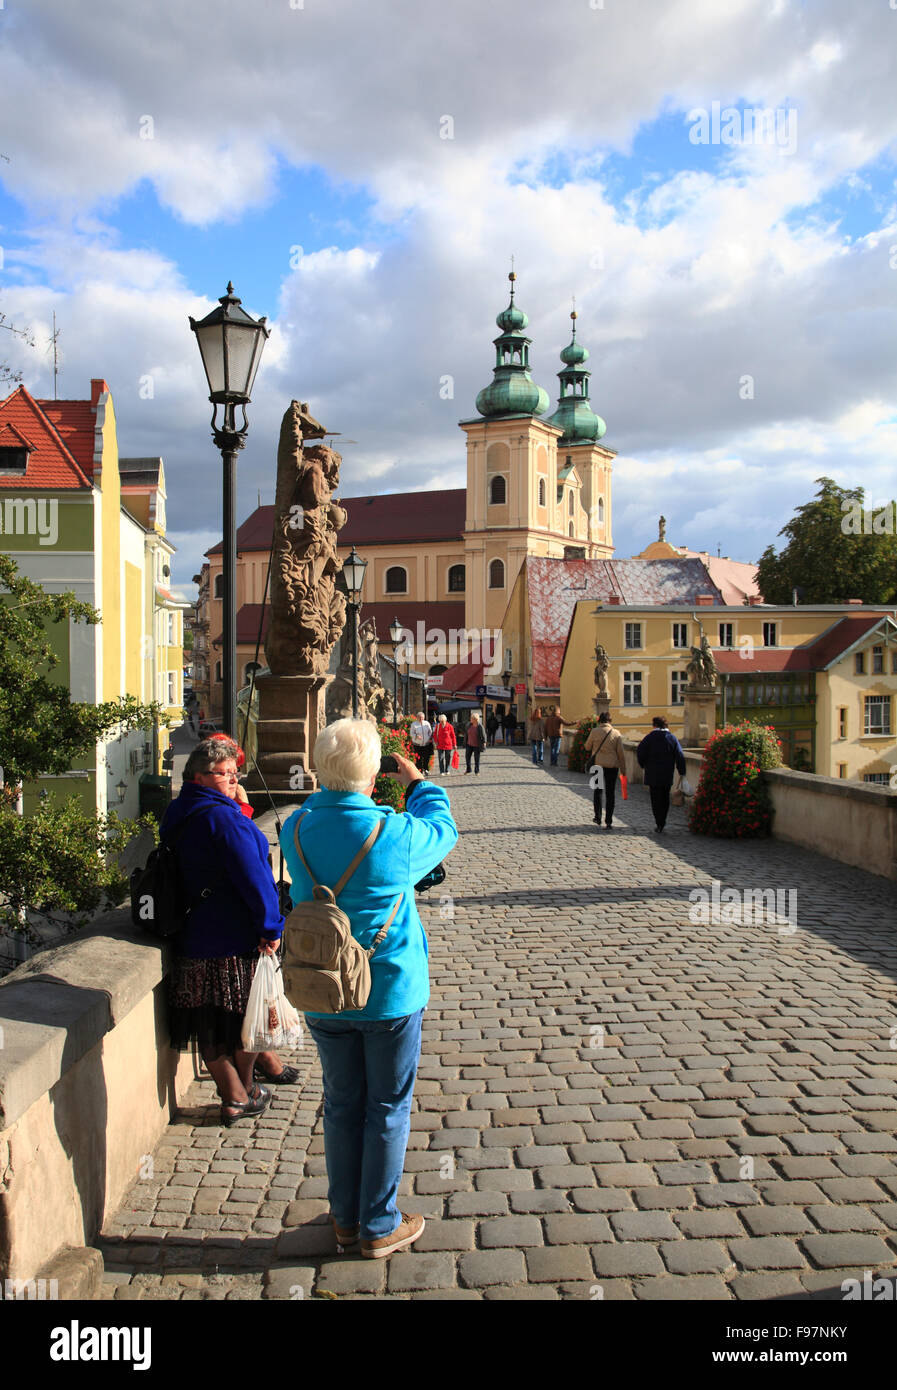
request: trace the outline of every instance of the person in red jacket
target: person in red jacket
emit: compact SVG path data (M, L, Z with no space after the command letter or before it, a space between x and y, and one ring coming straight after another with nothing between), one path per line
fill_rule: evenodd
M440 774L450 774L453 750L458 746L454 727L448 722L445 714L439 714L434 734L434 741L439 757L439 766Z
M254 1071L255 1079L265 1081L276 1085L295 1084L301 1076L297 1068L285 1065L274 1051L265 1051L257 1055ZM242 773L246 761L244 751L230 736L223 732L217 732L210 735L210 739L223 741L233 748L238 773ZM234 785L234 795L241 812L251 820L254 812L242 783L238 782Z

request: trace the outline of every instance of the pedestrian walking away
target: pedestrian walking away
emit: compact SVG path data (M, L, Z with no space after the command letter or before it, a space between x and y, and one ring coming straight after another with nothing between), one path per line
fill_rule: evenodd
M457 739L453 725L449 723L445 714L439 714L434 734L434 740L439 759L439 774L450 775L451 771L452 755L457 746Z
M610 829L613 824L617 778L618 774L625 775L626 767L624 745L622 735L613 726L609 712L603 712L599 717L598 723L591 731L584 747L588 756L587 765L592 780L593 792L593 817L596 825L601 825L602 815L602 800L604 799L605 826Z
M488 746L494 748L495 746L496 734L501 726L501 722L493 710L491 710L486 722L486 731L488 738Z
M514 735L517 725L517 721L514 715L509 712L502 717L502 725L504 742L505 746L509 746L513 745Z
M475 775L479 774L481 752L485 745L485 736L478 713L473 713L465 734L465 755L466 763L465 776L471 772L471 762L473 758Z
M636 752L638 763L644 770L644 781L649 788L652 809L656 824L656 832L661 834L666 823L670 802L670 792L676 770L683 777L687 771L683 751L679 742L669 729L665 718L658 716L653 719L653 729L640 743Z
M305 1013L320 1055L324 1092L324 1139L331 1219L338 1250L360 1245L363 1258L382 1258L411 1245L424 1231L424 1217L399 1212L396 1197L403 1172L420 1046L422 1015L429 998L428 944L415 901L414 886L444 860L459 838L445 791L397 753L395 779L407 789L404 814L371 801L382 754L376 725L366 720L339 719L317 736L313 756L321 787L286 821L281 834L294 903L312 901L315 880L333 890L373 831L380 832L339 893L338 905L349 919L352 936L367 950L380 938L370 957L370 993L364 1008L331 1014ZM297 823L301 815L300 840L307 869L296 848Z
M420 770L425 776L429 775L429 767L433 752L433 729L422 710L416 714L410 728L410 736L414 751L414 756Z
M531 744L533 764L543 765L544 757L544 749L545 727L540 708L535 708L527 726L527 737Z
M556 766L558 762L564 719L557 711L553 704L544 720L545 736L549 740L550 766Z

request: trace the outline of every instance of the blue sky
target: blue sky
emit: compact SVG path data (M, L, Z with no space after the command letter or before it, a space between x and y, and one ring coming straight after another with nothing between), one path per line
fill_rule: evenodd
M232 279L247 308L272 323L239 467L241 511L272 495L278 419L295 396L345 438L344 494L463 485L465 441L457 425L491 375L495 314L506 304L509 257L515 255L519 301L529 315L534 377L556 399L559 348L569 339L570 295L576 294L580 339L591 348L592 398L615 450L614 538L621 557L653 540L660 509L674 541L754 560L824 473L882 499L892 488L896 436L892 388L897 201L894 191L895 115L888 62L897 15L885 8L747 0L638 0L602 10L572 1L518 4L511 48L503 11L463 0L442 11L399 0L373 10L359 0L248 9L237 0L158 1L150 24L109 0L76 11L57 0L33 0L26 10L0 9L0 248L0 311L35 334L35 348L3 334L7 355L37 395L53 393L47 342L54 308L60 325L61 395L86 397L91 376L105 376L113 390L122 452L165 458L177 585L186 586L221 524L204 384L187 316L203 314ZM695 110L793 112L793 150L751 139L702 146L688 139Z

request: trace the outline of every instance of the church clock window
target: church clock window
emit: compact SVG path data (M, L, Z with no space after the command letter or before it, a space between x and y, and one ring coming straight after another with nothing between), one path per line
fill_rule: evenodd
M499 559L495 559L490 562L489 569L489 589L501 589L505 587L505 569L503 561Z
M465 567L462 563L450 567L448 571L448 591L455 593L463 593L465 590Z
M390 594L407 593L407 573L404 567L400 566L394 566L387 569L385 577L385 592Z
M489 503L492 505L498 505L505 504L506 500L506 483L505 478L501 475L494 475L490 481L489 488Z

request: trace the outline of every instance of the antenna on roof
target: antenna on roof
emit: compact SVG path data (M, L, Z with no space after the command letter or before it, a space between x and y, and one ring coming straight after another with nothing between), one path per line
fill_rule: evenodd
M54 400L58 399L58 341L59 331L56 325L55 309L53 312L53 333L52 337L53 357L54 389Z

